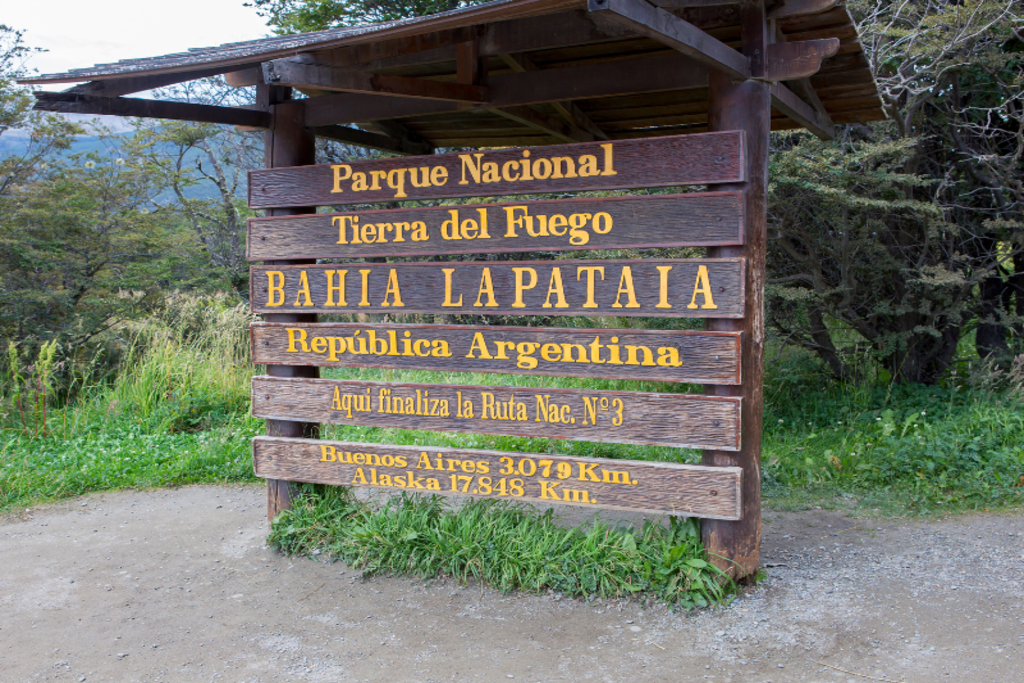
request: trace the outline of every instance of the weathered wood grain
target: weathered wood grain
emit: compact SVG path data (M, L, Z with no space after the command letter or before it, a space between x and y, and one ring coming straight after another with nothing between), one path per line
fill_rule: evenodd
M407 158L367 160L343 164L249 170L249 207L256 209L293 206L334 205L416 199L539 193L667 186L741 181L743 168L742 135L728 132L605 142L589 142L518 149L491 150ZM567 161L553 162L558 157L571 160L572 171Z
M743 309L743 259L651 259L629 260L486 262L347 263L297 266L253 266L250 270L251 310L260 313L373 312L451 314L463 313L488 314L678 317L741 317Z
M331 323L312 324L254 323L250 326L253 363L261 364L404 369L452 372L473 372L725 384L740 384L740 334L678 330L578 329L486 326ZM450 355L433 355L431 349L440 349L444 345Z
M247 259L256 260L287 258L349 258L506 252L726 245L741 244L740 231L742 224L741 193L693 194L560 200L383 210L250 219L248 223Z
M631 443L734 451L740 448L739 426L741 398L567 389L441 385L266 377L254 377L252 385L252 412L255 417L417 430L448 431L537 437L613 443Z
M253 442L254 471L260 477L291 481L456 496L484 497L544 504L562 504L597 508L680 516L734 520L740 513L740 468L710 467L680 464L461 449L370 444L329 441L256 437Z

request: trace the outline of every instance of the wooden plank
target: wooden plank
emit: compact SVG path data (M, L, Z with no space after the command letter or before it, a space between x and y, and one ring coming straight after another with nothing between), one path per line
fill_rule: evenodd
M431 447L401 446L328 441L256 437L253 442L254 472L259 477L332 485L365 487L386 491L408 491L429 494L491 498L541 504L558 504L645 513L736 520L741 509L739 468L723 468L669 463Z
M783 81L803 79L811 76L819 71L823 59L835 55L841 43L835 38L770 44L767 49L767 62L764 81Z
M746 79L751 77L750 61L743 55L692 24L662 9L649 4L643 0L589 0L589 9L592 14L608 18L670 47L713 69L720 70L734 78Z
M839 0L784 0L784 2L778 5L767 14L767 19L778 20L794 17L820 14L831 10L839 4Z
M270 124L270 116L267 112L236 108L134 98L90 96L67 92L35 92L36 102L35 109L55 112L138 117L192 121L208 123L267 128Z
M578 100L644 93L707 88L707 67L681 54L674 53L653 56L520 73L495 74L487 79L491 92L490 106L508 106L538 104L569 99ZM458 103L441 101L389 98L368 95L341 94L312 98L307 101L307 126L364 122L384 118L400 118L458 111Z
M312 129L317 137L347 144L361 146L367 148L409 155L420 155L429 154L433 148L428 142L414 142L406 138L399 138L342 126L323 126Z
M251 218L248 222L247 258L252 261L279 258L361 258L370 257L667 247L739 244L742 221L740 192L593 198L346 212L279 218Z
M390 313L548 315L732 318L743 316L743 259L647 259L643 260L476 262L358 263L291 266L255 266L250 269L250 290L252 310L257 313Z
M299 365L535 375L718 384L740 383L740 334L679 330L579 329L454 325L418 325L342 323L303 324L255 323L250 326L252 357L254 364Z
M502 149L395 159L376 159L340 164L249 171L249 207L256 209L290 206L333 205L414 199L540 193L682 185L742 180L742 135L727 133L692 135L639 140L545 146L528 149ZM556 166L555 158L564 158Z
M317 64L310 64L290 59L283 59L263 64L264 79L268 83L303 88L332 91L372 93L376 95L442 100L460 102L483 103L491 99L488 87L420 78L375 74L369 72L343 69Z
M444 431L577 440L594 442L641 444L734 451L739 449L740 398L596 390L443 385L315 379L292 379L254 376L252 384L252 412L255 417L401 429Z

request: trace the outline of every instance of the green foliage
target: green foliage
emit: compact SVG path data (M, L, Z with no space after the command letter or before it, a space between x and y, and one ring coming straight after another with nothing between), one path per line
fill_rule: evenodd
M437 13L475 4L480 1L450 0L253 0L245 5L254 8L278 34L303 33L341 27L383 22Z
M16 352L9 353L0 437L0 509L48 499L119 488L252 480L249 440L260 431L261 423L249 416L249 381L253 371L248 354L247 325L250 319L246 306L225 298L207 299L178 296L172 298L148 319L119 326L110 333L128 345L122 357L122 370L111 383L92 382L86 377L72 404L47 408L46 395L36 389L48 385L56 345L51 342L31 369L21 368Z
M479 581L505 592L516 590L535 592L553 590L574 597L615 597L652 595L660 600L689 609L728 602L736 588L709 560L700 542L699 523L690 519L671 518L668 528L648 520L638 532L627 526L613 527L598 521L574 529L557 525L551 511L542 514L522 505L493 501L469 501L454 509L438 497L394 496L379 507L360 502L344 487L321 490L307 486L293 505L293 510L276 517L268 543L290 554L326 554L363 570L364 574L403 574L426 578L446 576L462 582Z
M909 3L856 0L849 4L878 83L883 108L891 122L846 127L834 143L819 143L794 134L775 136L777 151L773 157L769 270L775 285L768 318L786 341L817 352L838 378L859 379L849 362L869 348L889 376L905 383L937 383L950 371L962 339L973 335L979 356L993 355L1006 362L1024 347L1024 139L1024 77L1024 41L1021 37L1022 5L998 0L931 0Z

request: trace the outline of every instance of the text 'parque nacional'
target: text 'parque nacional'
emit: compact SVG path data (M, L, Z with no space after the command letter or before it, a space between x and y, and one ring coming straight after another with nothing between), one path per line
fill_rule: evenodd
M484 196L736 182L743 180L743 135L735 131L643 139L545 146L524 149L503 149L312 166L249 171L249 208L328 205L434 198Z

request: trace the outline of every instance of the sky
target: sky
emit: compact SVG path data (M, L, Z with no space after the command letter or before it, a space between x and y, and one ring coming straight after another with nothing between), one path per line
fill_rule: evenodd
M3 0L0 9L0 23L25 32L24 40L27 45L48 50L31 58L27 65L42 74L58 72L126 59L162 55L195 47L207 47L225 43L256 39L270 35L270 30L252 8L244 7L245 0L175 0L160 2L145 0ZM60 90L71 84L52 84L39 89Z

